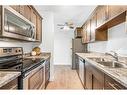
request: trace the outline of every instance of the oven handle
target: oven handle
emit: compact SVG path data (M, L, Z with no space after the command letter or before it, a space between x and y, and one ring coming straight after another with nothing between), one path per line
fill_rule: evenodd
M37 70L45 66L45 61L44 63L40 65L36 68L32 70L31 70L23 75L25 76L23 77L26 77L32 73L36 72Z

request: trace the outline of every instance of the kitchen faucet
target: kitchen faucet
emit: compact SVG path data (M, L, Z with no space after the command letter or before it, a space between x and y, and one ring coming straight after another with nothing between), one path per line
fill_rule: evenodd
M115 59L115 61L118 61L118 54L115 51L109 51L112 52L112 53L109 53L107 52L104 54L112 56ZM113 53L113 54L112 54Z

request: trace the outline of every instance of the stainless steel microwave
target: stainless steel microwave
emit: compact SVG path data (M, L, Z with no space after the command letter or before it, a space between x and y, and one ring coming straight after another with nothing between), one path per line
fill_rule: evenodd
M36 33L35 29L35 25L31 22L28 20L23 16L10 7L8 6L1 6L0 16L1 20L1 25L0 23L1 29L1 37L5 37L10 38L23 40L30 41L35 41L36 37L35 35Z

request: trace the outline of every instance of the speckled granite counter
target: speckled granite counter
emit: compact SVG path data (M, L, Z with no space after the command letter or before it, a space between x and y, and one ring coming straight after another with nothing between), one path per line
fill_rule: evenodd
M90 58L96 57L99 58L97 57L101 58L99 57L104 58L109 58L111 57L102 54L96 53L76 53L78 56L86 60L91 64L103 72L108 75L121 84L126 87L127 87L127 68L110 68L102 65L94 61L89 59Z
M20 72L16 72L6 71L0 71L0 87L1 87L13 80L19 76L20 76L21 73Z
M27 54L23 57L26 58L40 58L49 59L47 58L51 57L51 53L42 52L40 55L34 56L29 55L31 54Z

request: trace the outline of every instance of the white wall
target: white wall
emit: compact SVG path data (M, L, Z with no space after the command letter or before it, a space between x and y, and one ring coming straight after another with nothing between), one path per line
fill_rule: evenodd
M72 40L74 33L73 31L67 31L61 30L57 28L55 30L54 36L55 34L54 38L55 36L54 41L54 64L57 65L71 65L71 61L72 59L71 54L72 56L71 50L72 44Z
M89 49L90 51L101 52L111 51L112 50L117 52L121 55L126 55L127 53L127 34L126 30L125 23L121 23L123 24L120 24L109 29L108 32L108 41L101 41L103 42L99 41L101 42L90 43L89 45Z

